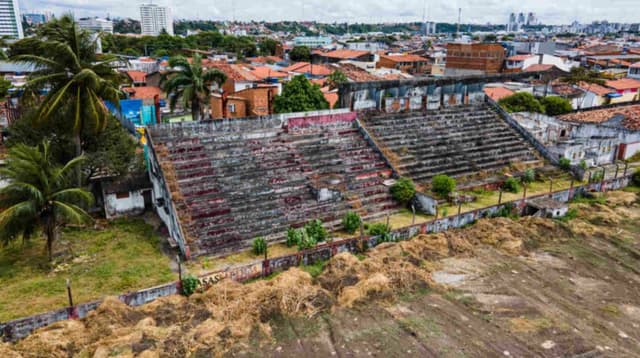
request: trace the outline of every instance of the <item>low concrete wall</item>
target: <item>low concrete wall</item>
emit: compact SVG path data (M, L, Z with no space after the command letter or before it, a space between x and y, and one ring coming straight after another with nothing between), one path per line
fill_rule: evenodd
M295 254L268 259L205 274L199 277L201 283L206 289L227 278L235 281L242 282L252 279L266 276L274 272L282 271L295 266L312 264L320 260L326 260L339 253L346 252L357 252L360 240L366 242L370 248L380 243L380 236L365 236L361 238L339 240L319 245L315 248L299 252ZM479 209L470 212L439 218L429 222L398 229L392 231L391 236L393 241L407 240L419 234L440 232L465 226L479 219L487 217L509 204L513 205L522 212L526 205L527 201L550 196L556 200L563 202L569 201L578 193L597 191L617 190L626 187L630 183L631 175L622 177L530 197ZM14 341L25 337L34 330L62 320L85 317L92 310L96 309L102 301L95 301L70 308L65 308L0 324L0 337L6 341ZM170 283L126 294L120 295L118 299L131 306L138 306L152 301L158 298L179 293L179 286L177 282Z

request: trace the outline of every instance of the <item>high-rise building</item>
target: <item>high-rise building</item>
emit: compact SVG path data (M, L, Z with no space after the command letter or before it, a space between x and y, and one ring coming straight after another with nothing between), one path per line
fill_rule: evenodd
M534 12L529 12L527 18L526 25L530 26L537 25L537 20Z
M0 36L8 36L14 38L22 38L24 37L20 13L17 0L0 0Z
M88 30L92 32L100 32L113 33L113 21L99 18L87 18L78 20L78 24L80 28Z
M163 29L170 35L174 34L172 17L169 8L160 6L153 4L144 4L140 6L141 24L141 31L142 35L150 35L155 36L160 34Z
M518 30L516 14L515 13L511 13L509 17L509 21L507 25L507 32L514 32Z
M45 14L37 13L25 13L23 16L24 23L25 22L30 25L36 25L44 23L47 21Z

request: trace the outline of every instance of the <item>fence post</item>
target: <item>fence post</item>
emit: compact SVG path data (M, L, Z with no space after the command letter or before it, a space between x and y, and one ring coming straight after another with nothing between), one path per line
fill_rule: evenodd
M526 183L523 187L524 188L523 193L523 201L527 200L526 199L527 187Z
M625 164L624 172L623 176L626 176L627 174L628 164L626 161Z
M498 205L500 205L502 201L502 197L503 191L501 187L499 190L499 194Z
M548 178L550 179L549 195L549 197L552 197L553 189L553 180L552 178Z
M180 257L179 255L176 255L176 258L178 266L179 282L182 282L182 269Z
M614 179L617 179L619 171L619 165L620 164L616 163L616 169L614 177Z
M412 226L415 225L415 215L416 217L415 206L413 205L411 205L412 211Z

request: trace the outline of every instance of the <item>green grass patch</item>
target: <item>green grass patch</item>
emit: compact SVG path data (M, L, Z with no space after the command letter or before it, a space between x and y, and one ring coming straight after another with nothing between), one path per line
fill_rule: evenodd
M128 219L106 223L104 229L82 228L64 229L54 247L56 254L52 269L48 263L44 247L44 239L35 237L24 245L20 242L15 242L6 247L0 248L0 312L0 322L61 308L67 305L66 278L71 280L74 302L79 303L87 302L109 295L114 295L145 288L175 280L176 276L170 269L170 261L160 250L160 237L141 219Z
M327 261L322 260L310 265L304 265L300 268L303 268L301 269L307 272L314 278L320 275L324 269L324 268L327 263Z

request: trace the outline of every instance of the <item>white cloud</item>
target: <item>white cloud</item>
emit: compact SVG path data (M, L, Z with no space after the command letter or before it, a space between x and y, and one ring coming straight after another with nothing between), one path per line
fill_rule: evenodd
M174 18L207 19L219 20L235 18L239 20L314 20L326 22L378 22L417 21L422 18L423 10L426 3L428 17L433 21L446 22L456 22L458 13L458 7L462 7L462 23L505 23L510 12L535 12L544 23L555 24L569 23L575 20L583 22L606 19L612 22L638 22L637 0L611 0L604 2L597 0L541 0L537 1L507 0L359 0L217 0L190 0L186 1L166 0L157 0L153 3L171 6ZM51 11L57 14L71 12L78 16L94 15L103 17L108 14L112 16L139 18L138 7L143 1L115 0L20 0L21 12L34 11Z

